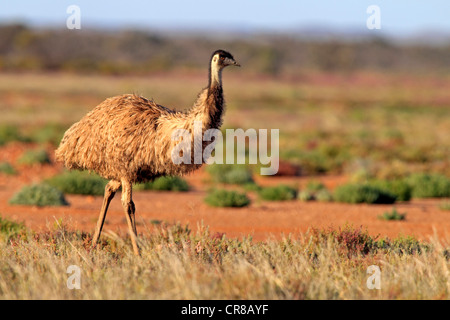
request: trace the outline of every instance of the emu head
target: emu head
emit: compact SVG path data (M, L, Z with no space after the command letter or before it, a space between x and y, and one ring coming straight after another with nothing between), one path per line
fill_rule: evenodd
M211 61L211 65L216 68L219 69L223 69L224 67L232 65L233 66L239 66L240 68L240 64L236 62L234 58L229 52L222 50L217 50L212 54Z

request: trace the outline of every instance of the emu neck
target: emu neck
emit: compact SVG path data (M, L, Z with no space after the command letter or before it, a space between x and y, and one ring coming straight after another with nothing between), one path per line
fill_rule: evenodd
M209 75L210 77L209 81L209 85L210 89L212 86L222 86L222 68L219 67L216 62L212 60L211 62Z
M202 106L201 111L204 125L204 129L215 128L219 128L222 123L222 118L224 103L223 97L222 82L222 68L218 67L213 58L211 61L209 72L209 82L207 90L206 99L202 102Z
M203 131L213 128L219 128L222 123L222 119L224 104L222 85L221 78L221 69L215 67L211 60L211 64L209 72L209 81L208 85L200 94L196 102L190 112L191 121L201 121L203 125Z
M222 117L224 109L223 89L221 85L212 83L209 88L206 100L205 109L205 119L207 119L206 128L220 128L222 121Z

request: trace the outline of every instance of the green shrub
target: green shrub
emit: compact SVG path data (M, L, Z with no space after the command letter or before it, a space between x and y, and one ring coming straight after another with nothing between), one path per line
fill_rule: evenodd
M333 197L329 190L325 189L323 189L317 191L314 196L317 201L322 202L329 202L333 201Z
M24 140L16 126L6 125L1 125L0 128L0 146L12 141L22 141Z
M308 181L306 188L306 190L307 190L314 193L315 192L325 189L326 189L325 185L323 183L315 181Z
M384 212L383 215L378 216L378 218L382 220L386 220L391 221L389 220L394 220L398 221L405 220L406 217L406 213L398 213L395 207L394 209L393 207L392 211L388 212Z
M28 150L18 159L18 163L21 164L27 165L40 164L50 163L50 159L48 154L46 150L40 149L38 150Z
M404 237L402 236L392 240L388 238L377 239L379 236L373 237L368 234L367 230L363 231L361 226L359 229L355 229L351 226L345 224L344 228L339 227L339 229L330 228L327 230L312 228L312 236L310 242L312 244L316 244L326 242L330 240L334 241L337 246L338 252L346 255L349 257L360 254L364 255L372 253L383 252L387 253L392 252L399 254L407 254L409 255L418 254L431 249L431 245L427 243L421 243L415 238L411 236Z
M17 173L15 169L14 168L10 163L6 162L1 162L0 165L0 172L3 173L10 175L15 175Z
M230 191L223 189L215 189L210 191L206 198L205 197L205 202L210 205L216 207L242 207L246 206L250 204L250 200L245 193L239 193L235 191Z
M348 184L337 187L334 193L333 197L336 201L341 202L356 204L357 203L380 204L390 204L395 202L396 196L377 187L366 184Z
M282 201L295 199L297 194L297 190L289 186L283 185L278 185L280 186L268 187L262 188L259 194L262 199L272 201Z
M417 198L450 197L450 179L445 176L436 174L422 174L414 174L407 178L407 182L409 183L412 188L412 197Z
M218 164L214 164L206 167L207 172L210 174L215 182L229 184L240 184L238 185L246 184L254 182L252 172L250 168L244 165L238 165Z
M298 193L298 199L305 202L313 200L315 200L314 194L311 192L307 190L303 190Z
M21 223L19 223L0 217L0 239L6 241L20 234L23 234L26 230L25 226Z
M34 142L41 143L50 143L56 146L59 144L64 134L67 129L67 127L57 123L48 123L32 131L30 135L30 140Z
M410 255L415 254L420 254L425 251L430 251L431 247L428 243L422 243L413 236L400 236L392 240L386 239L378 240L378 247L397 254L406 254Z
M408 184L406 180L402 179L396 180L377 180L370 182L370 184L392 194L396 196L396 201L409 201L411 198L413 189L410 184Z
M184 192L189 190L189 186L187 182L183 179L179 177L175 176L163 176L165 177L160 177L151 182L142 183L135 186L135 190L146 190L167 191L180 191Z
M345 255L350 258L352 256L360 254L365 255L376 251L376 238L370 236L367 230L362 231L362 226L358 229L353 228L353 226L347 224L342 228L335 229L331 227L326 230L322 229L312 228L312 234L310 242L312 244L317 244L332 241L333 245L336 245L339 253Z
M67 194L72 194L91 195L98 196L103 195L107 181L101 177L95 174L92 174L86 171L67 171L63 173L52 177L46 180L45 182L50 185L62 191Z
M59 206L68 205L68 203L65 199L64 194L58 189L47 184L34 184L36 185L27 186L23 187L20 191L13 195L9 202L11 204L25 205L48 206Z
M253 182L249 183L247 183L242 186L243 187L245 191L249 191L260 192L262 188L262 187L257 184Z

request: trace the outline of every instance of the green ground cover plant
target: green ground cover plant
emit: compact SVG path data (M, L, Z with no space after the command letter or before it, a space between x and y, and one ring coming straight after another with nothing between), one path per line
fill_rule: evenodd
M17 205L46 206L61 206L68 205L63 193L58 189L47 184L32 184L34 185L25 186L19 191L13 195L9 202L10 204Z

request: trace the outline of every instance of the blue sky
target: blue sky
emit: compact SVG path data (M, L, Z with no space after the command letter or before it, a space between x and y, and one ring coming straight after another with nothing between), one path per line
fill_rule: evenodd
M115 27L166 28L218 28L279 30L313 26L320 26L339 29L343 28L366 29L366 20L369 15L365 12L369 5L379 5L381 12L381 25L383 32L397 34L409 34L426 30L437 30L450 33L450 0L411 1L413 0L316 0L281 0L275 1L257 0L199 0L195 1L179 0L150 1L138 0L115 1L61 0L34 0L4 1L0 3L0 22L19 21L42 25L60 26L64 29L67 16L66 10L69 5L78 5L81 10L81 26Z

